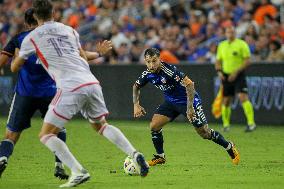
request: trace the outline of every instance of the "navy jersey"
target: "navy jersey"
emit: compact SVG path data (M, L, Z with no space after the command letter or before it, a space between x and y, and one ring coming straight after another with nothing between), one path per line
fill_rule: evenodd
M49 97L54 96L56 92L56 88L55 83L47 73L39 62L37 62L37 58L34 54L27 59L25 63L20 70L18 74L18 79L15 88L15 92L22 96L39 97ZM20 33L11 39L2 52L2 53L7 55L11 57L14 55L16 47L20 49L21 44L23 40L30 32L31 31L26 31Z
M177 70L178 69L174 66L163 62L161 62L161 68L159 72L157 73L152 73L149 71L144 71L141 76L140 76L136 82L136 86L139 88L143 87L145 85L149 82L153 84L156 87L163 91L165 98L165 100L176 104L187 104L187 96L185 87L182 84L183 79L185 78L185 74Z

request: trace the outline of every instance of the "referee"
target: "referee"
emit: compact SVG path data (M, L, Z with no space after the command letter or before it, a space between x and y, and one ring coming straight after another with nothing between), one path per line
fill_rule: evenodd
M245 70L250 64L250 51L248 46L246 42L242 40L235 37L235 27L228 27L225 32L227 40L221 42L218 47L217 52L217 60L215 66L217 72L220 79L221 79L224 91L223 92L222 115L223 126L224 131L229 131L230 127L231 103L235 94L237 94L239 99L242 104L243 109L247 120L247 126L245 130L247 132L253 131L256 127L254 119L254 112L253 107L251 103L248 98L248 90L246 82Z

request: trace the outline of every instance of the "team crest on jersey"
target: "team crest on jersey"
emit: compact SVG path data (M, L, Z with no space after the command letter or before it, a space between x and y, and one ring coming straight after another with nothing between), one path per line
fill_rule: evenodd
M177 82L180 81L180 78L177 74L175 78L174 78Z
M162 77L161 81L164 85L166 83L166 79L163 77Z

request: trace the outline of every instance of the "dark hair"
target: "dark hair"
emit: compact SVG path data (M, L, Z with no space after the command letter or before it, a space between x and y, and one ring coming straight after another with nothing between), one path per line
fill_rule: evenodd
M34 9L32 8L30 8L26 10L25 13L24 18L25 16L25 23L27 23L29 25L37 25L38 24L33 15L34 13Z
M53 7L50 1L48 0L33 0L33 2L34 12L37 18L41 20L50 20L48 19L52 18L52 11Z
M148 56L147 55L151 56L151 57L156 55L157 56L159 57L160 55L160 51L156 48L150 48L146 49L144 53L144 57Z

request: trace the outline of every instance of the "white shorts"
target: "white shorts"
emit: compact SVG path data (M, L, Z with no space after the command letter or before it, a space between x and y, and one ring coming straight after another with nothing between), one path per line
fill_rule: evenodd
M97 120L98 120L109 113L106 107L101 87L99 84L89 84L71 91L66 91L58 89L56 94L52 101L46 114L44 120L44 122L52 124L59 128L63 128L65 123L68 121L76 114L80 111L84 118L88 119L92 123Z

